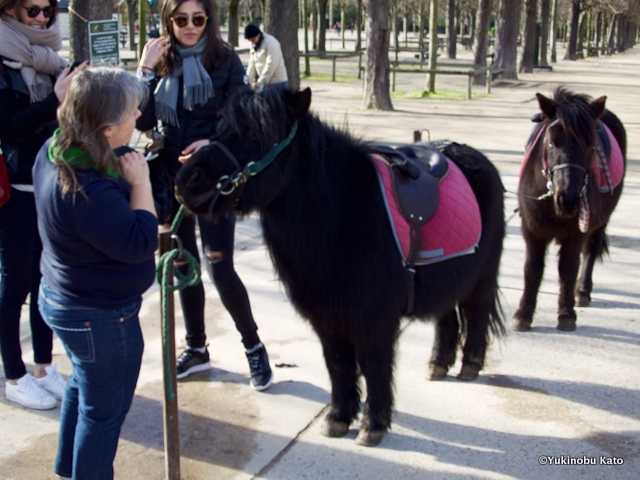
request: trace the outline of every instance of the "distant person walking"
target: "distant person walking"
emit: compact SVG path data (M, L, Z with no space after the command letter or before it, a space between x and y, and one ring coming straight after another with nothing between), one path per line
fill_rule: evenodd
M255 90L260 90L267 85L275 85L280 84L284 86L288 86L288 78L280 44L276 38L263 32L255 25L250 24L245 27L245 38L252 43L249 62L247 69L247 75L252 86Z

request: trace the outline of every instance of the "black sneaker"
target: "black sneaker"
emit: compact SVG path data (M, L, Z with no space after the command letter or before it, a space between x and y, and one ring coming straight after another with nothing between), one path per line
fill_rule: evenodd
M250 350L246 351L246 355L249 363L251 374L250 386L255 390L261 391L266 389L271 385L273 378L273 373L270 367L268 355L266 350L261 342Z
M205 349L205 352L201 353L195 350L187 348L180 355L176 360L177 372L177 379L182 379L193 373L207 370L211 368L208 350Z

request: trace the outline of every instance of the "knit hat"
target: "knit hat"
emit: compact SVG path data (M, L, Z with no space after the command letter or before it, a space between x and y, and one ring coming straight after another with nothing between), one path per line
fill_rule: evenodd
M253 38L261 34L261 31L256 25L250 24L245 27L244 37L247 39Z

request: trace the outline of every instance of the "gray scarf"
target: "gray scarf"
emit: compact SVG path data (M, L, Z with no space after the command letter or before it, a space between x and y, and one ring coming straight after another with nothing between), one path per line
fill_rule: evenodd
M211 79L201 62L200 58L207 40L203 35L196 45L186 48L176 45L177 51L182 60L182 68L174 70L172 75L163 77L158 84L155 93L155 105L156 117L164 123L179 127L177 108L179 93L179 77L183 75L183 107L190 112L197 105L203 105L215 95Z
M20 70L21 75L28 89L32 103L42 100L54 89L50 76L57 76L68 63L56 53L62 47L62 40L57 21L47 29L37 29L22 23L8 15L1 15L0 20L0 55L19 63L15 65L7 65Z

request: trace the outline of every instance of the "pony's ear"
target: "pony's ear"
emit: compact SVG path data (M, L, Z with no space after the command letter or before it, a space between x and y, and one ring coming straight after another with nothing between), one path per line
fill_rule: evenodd
M593 114L596 119L599 119L600 117L604 112L605 108L605 104L607 97L605 96L601 96L601 97L595 100L590 104L590 108Z
M311 103L311 90L307 87L306 89L299 92L290 92L287 96L286 103L288 107L288 116L290 121L293 122L298 120L304 116L308 111Z
M536 97L537 97L540 109L543 114L547 119L551 119L555 117L556 111L556 107L554 102L550 99L539 93L536 93Z

